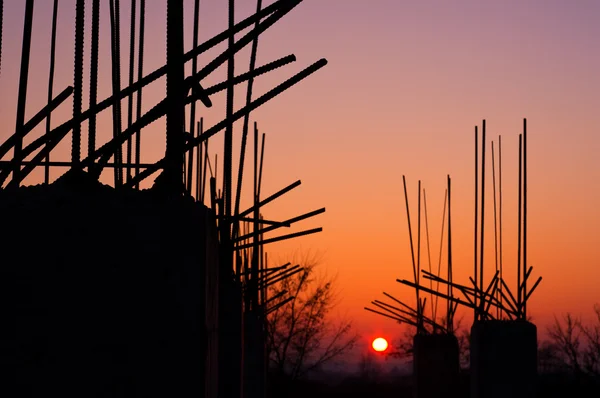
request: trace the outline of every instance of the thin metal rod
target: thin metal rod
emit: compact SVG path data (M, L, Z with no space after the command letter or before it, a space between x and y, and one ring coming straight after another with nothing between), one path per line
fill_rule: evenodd
M184 117L185 113L184 102L185 91L184 82L183 39L184 39L183 24L183 0L167 0L167 7L167 97L166 134L166 146L164 172L167 177L166 182L167 188L173 195L179 195L183 186L183 176L182 176L185 139L184 138Z
M82 166L88 165L91 158L97 158L102 156L106 156L105 162L117 151L128 135L133 134L143 127L148 125L167 113L166 101L164 100L158 104L143 115L141 119L136 120L132 127L97 150L93 155L82 161ZM55 128L48 136L38 138L22 150L24 158L45 144L49 144L35 156L39 158L49 153L71 129L74 123L72 119ZM273 70L286 64L295 61L295 57L291 55L257 68L254 72L254 76ZM226 89L224 83L220 83L206 90L207 93L216 92ZM236 83L240 83L249 78L248 72L244 74L236 77ZM186 104L191 102L200 95L196 92L186 99ZM88 117L91 112L87 111L81 115L81 121ZM24 170L22 174L24 179L31 170ZM260 102L257 106L256 101L252 105L251 110L261 105ZM199 136L195 142L199 142L204 141ZM211 129L211 135L215 134L216 132ZM98 174L101 170L101 166L96 166L99 168ZM265 95L258 100L264 100ZM240 111L248 111L246 108ZM17 134L15 133L10 139ZM280 87L276 87L273 91Z
M84 31L85 27L85 7L84 0L77 0L76 5L75 32L74 70L74 77L73 116L73 120L79 120L82 110L83 74ZM81 159L81 123L75 123L73 127L72 145L71 156L71 160L74 165L78 165Z
M70 168L75 167L71 161L51 161L47 163L50 167L68 167ZM0 160L0 169L7 168L12 168L15 163L13 160ZM39 167L46 166L46 163L42 164L38 162L30 161L21 161L20 164L23 165L30 165L34 167ZM109 168L116 167L122 167L119 164L124 167L128 167L128 163L120 163L118 164L114 163L108 163L104 166ZM154 166L150 163L148 164L140 164L139 166L143 168ZM129 166L134 166L135 165L130 163Z
M478 277L478 260L477 256L478 250L477 243L478 221L478 170L479 166L478 161L478 126L475 126L475 191L475 198L474 205L475 203L474 218L474 274L473 276L476 281ZM477 295L474 295L474 302L476 308L477 306ZM476 311L474 314L474 320L478 320L478 314Z
M258 177L258 171L257 167L258 159L258 129L256 121L254 124L254 150L253 197L254 217L252 242L255 244L252 247L251 279L258 278L258 274L256 268L258 267L259 253L260 248L259 245L259 240L262 240L262 236L258 222L259 214L260 208L259 210ZM239 214L239 199L240 191L238 191L238 195L236 201L236 215ZM242 169L240 168L239 178L242 178ZM241 181L238 180L238 188L241 189ZM245 134L247 137L247 126L245 123ZM251 102L251 98L247 97L247 103ZM252 287L258 291L258 285ZM251 93L251 88L249 90Z
M443 215L441 232L440 237L439 255L438 264L437 274L439 277L441 270L441 264L443 249L443 243L445 227L446 212L447 194L447 188L444 195ZM437 312L438 302L439 296L435 296L435 311L433 315L433 319L437 319ZM439 291L439 282L437 282L436 287L436 291Z
M295 298L295 296L291 296L283 301L270 308L269 308L265 311L265 315L267 315L275 311L284 305L288 303Z
M520 133L519 138L519 163L518 170L519 174L518 181L519 186L518 191L518 238L517 253L518 257L517 262L517 306L521 312L522 297L520 288L521 284L521 265L522 231L522 136ZM522 314L523 313L519 314L520 319Z
M233 113L234 91L234 85L233 83L235 62L233 49L234 45L234 36L233 32L235 13L235 0L228 0L228 26L230 33L228 38L227 77L228 84L226 92L226 118L230 121L225 125L224 144L223 155L224 153L223 174L223 193L225 205L225 216L229 217L233 214L232 209L232 149L233 123L232 117ZM225 229L227 229L228 243L231 235L229 220L227 218L223 224Z
M20 135L24 124L26 103L27 99L27 91L29 68L30 50L34 2L33 0L26 0L23 37L21 61L19 87L17 104L16 125L15 132ZM15 144L14 151L14 160L21 161L23 139L19 138ZM13 178L18 186L20 181L21 175L20 165L16 164L13 173Z
M401 315L395 312L390 308L387 307L381 303L373 302L371 304L389 313L393 316L396 317L399 322L403 322L413 326L418 327L418 320L414 321L411 319Z
M282 226L289 226L296 222L301 221L314 216L325 212L325 207L317 210L280 222L279 225L275 225L261 229L259 232L262 234L272 231ZM234 241L236 243L252 237L252 234L247 234L236 238Z
M262 135L261 146L260 156L259 173L258 181L257 186L257 194L260 198L261 192L262 183L263 167L264 162L265 144L266 136L264 132Z
M112 97L113 133L113 139L116 139L120 134L121 127L120 112L120 103L121 99L117 95L120 91L120 61L119 50L117 49L118 37L116 6L115 0L110 0L110 11L111 33L111 47L112 81L112 87L113 93ZM116 188L121 185L120 175L118 166L114 170L114 182ZM115 152L115 163L119 163L122 161L119 158L120 145ZM74 120L75 125L78 122Z
M23 125L20 134L14 134L1 144L0 145L0 158L4 157L15 145L18 139L22 139L34 129L40 123L45 119L47 120L51 113L67 99L73 92L73 86L68 86L45 106ZM0 180L2 182L5 180L6 176L2 176ZM14 163L17 160L13 160ZM22 152L24 155L25 151Z
M145 0L141 0L140 3L139 41L138 46L138 71L137 82L141 81L143 78L144 50L145 26ZM136 165L141 162L141 127L135 131L135 161ZM142 114L142 94L143 86L140 85L139 89L137 90L136 103L136 121L140 119ZM136 166L134 172L136 177L138 176L140 167ZM138 182L135 187L139 191L139 183Z
M522 282L520 287L524 292L525 290L523 289L533 269L533 268L531 265L525 274Z
M51 34L50 63L49 69L48 90L48 104L52 102L54 80L56 45L57 19L58 13L58 0L54 0L53 11ZM50 154L48 154L45 160L44 177L45 184L49 184L50 178L50 168L49 164L50 160ZM46 118L46 134L49 134L51 130L51 111ZM94 92L90 91L90 101ZM0 54L1 52L1 45L0 47ZM90 127L92 124L90 120ZM100 0L96 0L97 3ZM1 35L1 29L0 31L0 37ZM1 36L0 41L1 43Z
M524 301L526 302L537 287L542 280L542 277L539 277L537 281L535 283L532 288L527 294Z
M327 64L327 60L321 59L268 92L251 103L250 107L244 107L233 114L233 121L237 120L244 116L247 112L250 112L304 79L320 69ZM200 142L222 130L230 121L226 119L218 123L206 131L199 137L189 142L185 148L186 151L192 148ZM164 158L156 163L156 167L153 169L148 169L137 178L144 179L161 168L165 161Z
M199 16L200 0L195 0L194 4L193 41L193 48L198 47ZM189 130L194 139L196 136L196 101L192 101L190 109L190 125ZM189 168L187 183L187 190L190 195L192 191L192 181L193 155L193 151L190 151L188 162L188 170ZM198 64L196 56L192 60L192 74L197 73ZM201 146L197 146L197 164L199 165L201 162L199 151ZM200 168L196 167L196 180L199 181L198 173ZM196 193L196 198L199 196Z
M494 143L495 142L491 141L492 170L493 194L493 199L494 221L494 239L495 271L499 273L498 250L498 223L497 214L496 185L495 162L495 158ZM497 317L501 316L497 312Z
M262 240L258 243L261 245L263 245L293 238L311 234L315 233L322 232L323 229L321 227L312 229L298 232L276 237ZM251 244L242 245L235 247L235 250L240 250L252 247L255 243L249 243Z
M508 294L510 298L510 300L505 296L504 296L506 300L513 309L515 312L518 318L520 318L520 311L521 313L519 301L516 299L508 287L506 283L502 280L501 282L502 282L504 288L503 293L503 295L505 290Z
M249 118L250 114L249 113L244 116L243 122L242 139L240 151L240 158L238 172L237 185L236 189L234 214L237 215L239 211L241 195L246 148L246 144L249 126ZM256 67L256 61L259 35L257 35L252 42L250 61L249 72L253 72ZM251 103L254 79L252 76L248 81L247 85L246 100L246 107ZM257 8L256 12L259 13L262 7L262 0L257 0ZM260 20L258 18L255 23L254 30L258 28ZM255 261L258 266L258 256ZM253 128L257 129L256 122ZM254 191L256 196L256 185ZM255 176L255 185L256 183L256 174ZM255 157L256 155L256 148L255 150ZM255 160L255 166L256 164L256 158Z
M437 295L441 297L441 298L450 299L448 298L450 297L445 294L431 290L426 287L422 286L419 286L419 289L423 290L423 291ZM473 308L478 313L480 312L479 308L465 301L459 299L455 297L454 301L459 303L469 308ZM397 282L408 286L416 289L417 287L414 283L407 280L403 280L397 279Z
M451 202L451 179L449 175L447 177L448 210L448 271L448 281L450 282L448 285L448 293L447 293L449 297L447 313L447 329L449 333L454 333L453 315L454 311L452 307L451 303L454 299L452 284L453 282L453 275L452 252L452 245Z
M407 215L407 219L409 234L410 245L411 249L411 253L413 272L413 276L415 283L418 287L418 279L415 258L413 240L412 235L412 231L410 219L409 203L405 177L403 174L403 182L405 198L406 209ZM419 300L419 288L415 288L416 296L416 302L418 306Z
M498 158L499 164L499 261L500 279L503 280L503 261L502 226L502 156L501 135L498 138L498 150L499 154ZM501 293L503 286L501 283L499 286L500 297L499 298L502 304L503 297Z
M416 274L417 278L415 282L418 286L420 283L420 263L421 241L421 182L422 181L418 180L418 210L417 215L418 213L417 232L417 265ZM422 309L420 303L419 297L417 294L417 309L419 310L418 323L421 330L422 328L421 320L422 316Z
M284 194L301 185L301 180L297 180L297 181L280 190L266 198L258 203L258 208L262 207L281 196ZM252 207L240 213L238 217L243 217L249 214L254 211L255 208L254 204Z
M130 41L129 64L129 86L132 86L134 81L135 54L136 18L136 12L137 0L131 0L130 25ZM128 129L133 124L133 92L128 95ZM127 140L126 149L126 161L128 164L132 163L132 156L133 148L131 135ZM126 180L128 183L131 178L131 167L126 167Z
M304 271L304 268L299 268L297 269L290 269L290 270L274 276L268 279L269 280L264 280L259 284L257 284L258 288L259 289L263 289L273 285L291 277L292 276L297 274L300 272Z
M196 148L197 153L196 156L197 161L196 162L196 172L195 197L196 201L200 201L200 192L202 181L202 167L203 157L202 144L198 144ZM196 134L195 138L201 134L201 121L197 122Z
M204 205L205 200L207 169L210 167L208 150L209 146L209 138L205 142L205 150L204 161L202 186L201 193L201 201ZM200 126L199 135L202 135L203 131L203 117L200 120ZM211 174L212 176L212 168L210 168ZM199 144L202 145L202 143Z
M483 119L482 134L482 154L481 177L481 213L480 246L480 273L479 286L482 291L484 287L484 226L485 204L485 163L486 141L486 123Z
M427 209L426 192L423 188L423 198L425 218L426 236L427 247L428 261L428 271L431 272L431 259L430 240L428 224L428 214ZM431 302L430 300L432 315L435 320L434 301L433 296L431 296ZM433 289L433 281L430 281L430 289Z
M523 258L522 269L523 275L525 275L527 264L527 123L526 119L523 119ZM527 300L529 296L527 293L527 278L524 276L523 285L523 291L524 299L522 304L523 308L523 319L527 320Z
M387 317L396 321L400 323L403 322L408 323L414 326L417 326L411 322L407 322L403 319L398 318L388 314L375 310L365 307L363 308L368 311L382 316Z
M100 112L114 104L116 100L122 99L128 96L130 92L134 92L158 79L166 74L167 70L167 65L164 66L152 72L136 82L133 86L127 87L116 94L109 97L97 104L95 109L89 109L83 112L79 121L69 120L52 130L52 139L60 140L71 129L74 122L82 122L88 119L92 114L96 114ZM270 14L274 14L261 23L259 31L263 32L293 9L302 0L278 0L264 8L261 13L250 16L236 25L234 32L237 33L251 25L258 19L262 18ZM191 50L184 55L184 61L186 62L216 46L228 37L229 29L208 40L196 48ZM258 33L253 31L246 35L236 43L236 53L253 39L252 35ZM194 81L201 81L205 76L197 74L194 78ZM219 65L212 65L216 68L227 60L221 58ZM39 145L35 145L32 150L39 148ZM114 6L111 6L111 12L114 13ZM110 0L111 4L115 0ZM293 62L295 59L287 62Z

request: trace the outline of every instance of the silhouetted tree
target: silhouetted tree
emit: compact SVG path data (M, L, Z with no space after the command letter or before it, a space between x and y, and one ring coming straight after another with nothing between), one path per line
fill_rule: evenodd
M590 325L584 325L579 318L575 318L569 313L563 316L562 321L555 317L554 323L547 330L551 341L542 343L540 353L540 360L544 360L553 363L555 367L561 367L577 375L584 374L598 378L600 377L600 305L596 304L594 308L595 318Z
M581 372L581 341L580 320L569 313L563 316L562 322L555 317L554 322L547 330L553 345L546 345L545 349L555 348L557 351L556 355L558 359L562 361L563 365L577 374Z
M294 297L267 316L267 344L270 361L270 368L280 375L293 380L300 378L334 360L352 348L359 337L352 333L352 326L350 321L344 318L335 320L331 313L337 303L338 296L335 290L335 278L316 273L317 258L306 254L299 264L303 267L302 271L280 282L269 289L269 297L273 297L287 290L287 294L275 300L269 305L276 305L289 297Z

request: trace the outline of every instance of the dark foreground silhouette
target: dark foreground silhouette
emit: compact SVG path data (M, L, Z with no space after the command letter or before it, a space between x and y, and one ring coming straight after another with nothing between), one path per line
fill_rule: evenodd
M204 396L204 362L206 346L204 292L205 272L214 252L206 245L215 234L210 232L209 211L189 198L167 198L154 191L117 191L90 178L84 172L68 173L49 186L42 185L0 192L0 212L2 216L2 265L0 269L0 310L3 326L0 330L0 370L2 377L0 397L171 397Z

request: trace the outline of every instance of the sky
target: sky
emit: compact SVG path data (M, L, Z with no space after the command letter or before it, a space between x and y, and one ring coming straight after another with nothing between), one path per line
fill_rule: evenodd
M298 61L255 80L254 98L323 57L328 65L250 115L266 138L262 193L266 196L300 179L302 185L263 209L264 217L280 221L325 206L326 213L297 225L290 232L322 226L322 233L270 245L266 248L273 263L309 253L319 255L321 271L335 277L341 300L333 315L349 317L365 342L378 334L393 339L404 334L401 325L363 310L372 300L383 299L383 290L414 305L414 292L395 281L413 277L402 177L406 176L413 228L416 224L417 183L420 179L427 196L431 264L437 267L446 177L451 176L454 280L466 284L473 271L474 168L474 128L487 120L485 280L491 280L495 267L490 141L502 136L503 187L503 261L505 278L513 289L516 283L517 236L518 136L527 117L528 136L528 265L535 267L531 277L544 279L527 305L541 336L553 317L568 312L586 318L592 315L593 304L600 303L597 287L600 276L600 167L599 163L600 55L598 50L600 3L593 0L419 1L371 0L306 0L263 35L259 41L257 64L261 65L293 53ZM25 1L5 0L0 83L0 139L6 139L14 128ZM46 104L52 0L36 1L26 116L30 117ZM74 0L60 0L59 13L57 68L54 95L73 82ZM147 0L144 70L145 74L165 64L166 1ZM227 1L200 1L200 42L227 28ZM111 94L108 2L102 2L101 42L99 100ZM142 162L156 161L164 155L164 118L144 130ZM122 2L122 87L128 85L130 1ZM225 117L225 95L216 94L211 109L201 109L205 128ZM165 95L165 79L160 79L144 90L144 111L159 102ZM185 49L191 49L193 0L185 0ZM111 136L111 110L99 116L99 144ZM236 22L252 14L256 6L255 1L237 1ZM70 117L73 104L68 99L52 118L54 126ZM249 47L236 56L236 74L248 71ZM225 64L202 82L205 88L226 78ZM53 154L53 160L69 160L70 141L66 139ZM234 171L238 165L241 123L234 124ZM224 43L199 57L200 67L225 49ZM242 204L249 204L251 173L248 162ZM222 149L222 132L209 142L212 157ZM86 43L90 39L91 2L86 2ZM236 109L244 105L245 84L236 89ZM84 57L84 85L89 83L89 44ZM422 235L422 263L428 268L426 234ZM32 173L26 184L40 183L42 170ZM458 311L464 325L470 324L471 311ZM31 134L35 138L44 132L43 125ZM112 183L110 173L103 173L102 181ZM88 89L84 89L84 110L88 102Z

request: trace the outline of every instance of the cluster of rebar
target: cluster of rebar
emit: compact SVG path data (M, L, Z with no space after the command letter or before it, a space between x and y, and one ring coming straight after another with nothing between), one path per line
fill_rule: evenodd
M541 281L540 276L529 290L526 285L534 267L527 268L527 127L525 118L523 124L523 133L519 135L518 222L517 268L516 297L503 277L502 184L502 161L501 136L498 137L498 187L496 181L496 159L493 141L491 145L494 219L494 242L495 272L488 285L484 285L484 269L485 187L486 123L483 119L480 149L478 127L475 127L475 200L474 223L474 269L467 285L454 282L452 275L451 208L450 204L451 192L450 178L448 175L446 195L448 206L448 225L447 229L448 259L446 278L441 275L439 265L437 273L433 273L429 263L429 270L421 269L420 259L421 241L421 184L419 180L419 194L416 262L405 177L403 177L413 272L413 280L397 279L398 282L415 290L417 307L413 308L385 292L383 294L402 306L400 308L378 300L372 302L380 311L369 308L364 309L416 327L417 333L453 332L453 318L459 304L474 311L474 321L494 319L527 320L527 302ZM448 302L444 322L439 322L437 316L437 300L440 296ZM431 317L424 315L426 299L421 297L421 293L431 294ZM427 247L429 252L429 237L425 193L423 189L427 235ZM420 274L431 283L428 288L420 283ZM446 285L446 293L440 291L439 284ZM446 201L444 207L444 217L446 212ZM479 161L479 153L481 153L481 165ZM441 263L441 244L440 246L440 265ZM436 289L431 285L436 282ZM444 228L442 225L442 240Z
M213 209L217 219L220 250L219 257L219 291L227 292L223 285L231 286L238 293L221 298L219 319L232 319L247 312L263 323L269 313L294 298L267 297L268 287L301 271L299 265L268 268L264 245L283 240L320 232L320 228L269 237L265 235L325 212L322 208L280 222L265 220L261 212L264 206L300 185L300 180L261 200L261 188L265 137L263 133L259 152L258 124L254 123L254 178L252 207L240 210L240 203L251 112L328 64L323 58L256 98L252 97L255 78L296 61L293 54L260 66L256 65L259 36L300 4L303 0L278 0L263 8L261 0L257 0L256 13L235 24L235 0L229 0L228 29L199 44L200 0L194 0L193 48L184 54L183 18L184 10L183 0L167 0L166 49L166 64L150 73L143 73L146 0L131 0L128 85L121 88L121 31L120 0L109 0L112 83L112 95L98 102L98 65L101 15L100 0L92 0L89 105L85 111L82 103L85 32L84 0L77 0L75 8L75 39L73 84L54 96L54 78L59 1L55 0L53 6L47 104L26 122L25 115L34 1L26 0L20 80L15 131L0 147L0 189L18 188L36 167L44 167L44 183L51 184L50 170L54 167L66 167L73 171L87 171L90 178L98 179L105 168L114 168L114 189L140 189L140 182L159 171L163 172L155 179L154 188L171 196L190 196L203 205L209 189L208 205ZM143 128L166 115L166 152L164 158L154 163L141 163ZM207 107L212 107L211 95L226 90L226 117L206 130L196 101ZM142 90L162 76L166 76L166 97L147 112L142 113ZM234 193L232 181L233 123L243 118L243 126L237 184ZM209 139L221 130L225 130L222 160L222 189L217 189L217 153L212 163L209 154ZM113 119L112 138L98 147L97 115L110 107ZM73 117L58 126L52 126L51 114L73 94ZM71 161L58 161L51 159L52 150L72 131ZM252 45L249 70L235 76L235 55L248 44ZM210 87L203 87L201 81L227 62L227 79ZM197 57L226 40L228 48L201 68ZM234 110L234 90L237 85L247 82L245 106ZM24 146L24 139L45 119L45 133ZM83 157L81 147L82 123L89 120L87 156ZM242 387L230 381L236 377L227 377L228 389L220 392L238 394ZM244 361L242 352L236 352L233 359L220 352L220 362ZM121 100L127 98L127 125L122 129ZM186 105L190 105L189 132L185 129ZM183 65L192 60L192 73L186 77ZM1 57L2 4L0 0L0 53ZM14 156L9 160L1 160L12 148ZM243 323L237 332L241 341L245 332ZM234 299L239 296L240 301L229 306L226 301ZM235 35L252 28L236 41ZM137 76L135 70L137 44Z

